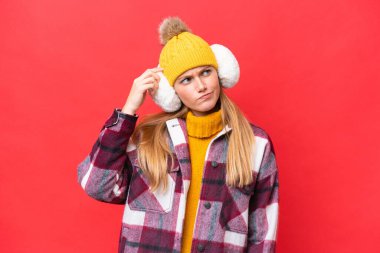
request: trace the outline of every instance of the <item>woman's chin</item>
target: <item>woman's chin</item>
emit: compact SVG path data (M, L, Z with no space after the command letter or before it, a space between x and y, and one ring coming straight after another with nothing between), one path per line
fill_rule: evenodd
M216 104L215 104L208 106L204 106L196 108L191 109L194 115L206 115L213 112L217 111L219 108L216 107Z

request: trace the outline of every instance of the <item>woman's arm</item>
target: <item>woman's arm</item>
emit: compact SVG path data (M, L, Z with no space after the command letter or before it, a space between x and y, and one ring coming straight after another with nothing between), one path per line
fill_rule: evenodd
M135 128L138 116L135 113L143 103L148 92L152 97L158 88L160 77L157 73L164 69L157 67L145 71L138 77L134 80L126 102L122 110L116 108L112 115L107 121L102 128L97 141L94 145L90 154L78 166L78 181L87 194L96 199L105 202L121 204L125 203L127 190L132 172L132 166L126 154L126 149L130 138Z
M247 252L262 253L274 253L276 249L276 239L278 223L279 209L279 192L278 188L279 186L278 171L276 162L274 149L269 136L267 136L268 141L266 145L256 182L254 193L250 201L249 212L249 221L248 248Z
M126 153L126 149L130 138L134 130L138 116L134 115L125 114L116 108L110 118L106 121L101 130L99 136L90 153L78 166L78 181L87 194L97 200L110 203L121 204L125 204L126 194L132 171L132 167Z

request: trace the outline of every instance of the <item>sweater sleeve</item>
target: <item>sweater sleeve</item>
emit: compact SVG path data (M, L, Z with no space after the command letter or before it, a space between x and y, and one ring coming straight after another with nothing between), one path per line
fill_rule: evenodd
M262 161L260 167L257 177L254 193L250 201L249 210L249 215L248 252L255 253L274 253L276 250L276 240L279 212L279 185L278 170L275 157L275 154L272 142L269 136L267 136L268 141L265 148Z
M125 114L121 113L120 109L116 109L102 127L100 133L96 142L93 146L91 151L81 163L77 166L78 178L78 182L89 196L100 201L105 202L119 204L125 204L126 194L132 172L131 169L131 164L126 153L126 149L130 138L134 130L138 116Z

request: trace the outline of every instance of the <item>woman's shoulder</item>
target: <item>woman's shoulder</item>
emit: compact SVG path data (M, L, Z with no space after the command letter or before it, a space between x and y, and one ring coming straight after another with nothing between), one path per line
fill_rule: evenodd
M264 141L267 142L268 142L274 154L274 152L273 142L269 134L265 129L260 126L254 123L250 122L249 122L253 131L255 137L259 137L266 140Z
M255 123L249 122L250 125L254 133L254 135L262 138L268 139L269 137L269 135L265 129L264 131L264 128L260 126Z

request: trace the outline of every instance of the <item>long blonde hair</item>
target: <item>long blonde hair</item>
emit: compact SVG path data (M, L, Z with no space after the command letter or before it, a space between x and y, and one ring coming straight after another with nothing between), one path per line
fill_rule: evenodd
M167 164L167 157L171 159L173 166L173 155L170 149L167 141L168 135L166 128L166 121L175 118L180 118L185 119L189 108L182 104L181 108L177 111L172 113L164 112L143 116L141 123L137 125L131 138L133 143L137 146L138 160L142 170L149 182L152 191L157 190L161 183L164 191L167 187L167 175L168 171ZM243 115L238 107L223 91L221 86L219 99L216 106L220 106L222 118L223 126L229 125L233 130L226 134L228 141L228 150L226 162L226 184L232 187L243 187L253 182L252 168L254 164L253 160L254 142L254 134L249 122Z

